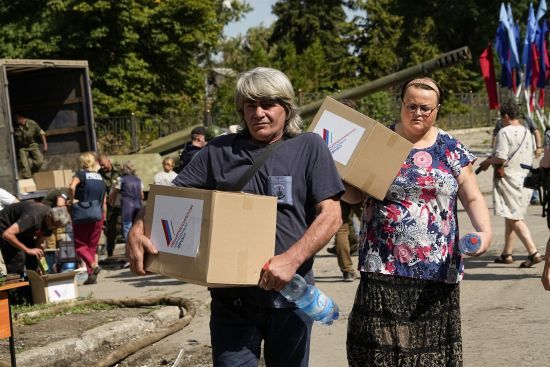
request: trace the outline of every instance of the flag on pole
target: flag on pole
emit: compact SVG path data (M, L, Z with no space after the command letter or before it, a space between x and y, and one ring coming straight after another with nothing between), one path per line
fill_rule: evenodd
M496 84L496 79L494 69L493 56L491 44L489 44L487 48L483 51L479 58L479 61L482 75L484 79L489 101L489 107L491 110L499 108L498 98Z
M532 52L533 48L532 45L535 41L536 34L538 26L535 15L533 7L531 2L529 9L529 12L527 24L527 28L522 51L522 64L525 68L525 84L526 88L531 86L533 75L533 70L534 56Z
M537 22L540 21L541 18L543 18L547 11L547 5L545 0L541 0L538 7L536 17Z

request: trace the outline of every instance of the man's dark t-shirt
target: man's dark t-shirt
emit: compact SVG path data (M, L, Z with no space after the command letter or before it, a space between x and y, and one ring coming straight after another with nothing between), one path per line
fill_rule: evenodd
M316 204L335 196L340 196L344 190L340 177L336 170L333 159L325 143L318 135L311 133L304 133L285 141L280 144L243 189L244 192L278 197L275 255L282 254L300 239L316 217ZM225 191L236 191L235 185L265 149L267 145L259 145L248 138L234 134L217 137L198 153L191 162L173 181L174 185ZM243 289L253 289L257 301L276 307L291 307L278 292L266 292L257 287ZM312 273L313 257L298 268L298 273L305 276L308 281L312 282ZM226 291L215 289L212 293L222 293Z
M4 232L9 227L16 223L18 224L20 232L17 236L18 239L26 245L31 241L39 230L46 236L51 234L51 232L47 227L44 220L50 208L40 203L31 200L12 204L6 207L4 210L0 211L0 234Z
M180 155L180 160L178 169L178 173L186 167L192 159L196 153L202 149L202 148L194 145L190 143L187 143L184 147Z

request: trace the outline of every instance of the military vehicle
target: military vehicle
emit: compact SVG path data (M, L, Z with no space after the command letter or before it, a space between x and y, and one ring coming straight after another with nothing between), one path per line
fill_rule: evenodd
M50 170L69 169L75 171L78 167L78 157L82 151L96 151L96 143L89 73L87 61L4 59L0 59L0 187L12 193L21 199L39 198L44 195L44 191L23 194L18 187L18 171L17 150L14 143L14 114L19 113L37 122L46 133L49 150L44 154L44 163L40 171Z
M347 89L337 94L330 96L336 99L346 98L356 100L376 92L404 82L409 79L421 75L425 75L439 69L452 66L460 62L470 60L472 56L469 48L467 46L445 53L433 59L421 63L373 81L369 81L359 86ZM169 155L181 147L182 139L188 138L192 126L186 130L166 136L151 142L150 146L142 150L142 152L157 152L163 155ZM302 117L306 119L313 116L317 111L325 98L300 107L300 113Z

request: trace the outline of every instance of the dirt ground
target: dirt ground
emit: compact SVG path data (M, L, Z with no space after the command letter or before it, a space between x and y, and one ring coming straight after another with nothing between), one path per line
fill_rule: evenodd
M14 326L17 354L23 353L31 348L40 347L65 339L79 337L85 331L116 321L121 321L129 318L144 317L152 311L152 307L132 308L120 308L116 307L108 310L90 310L85 313L73 313L50 317L32 324L26 324L20 319L14 321ZM183 346L179 342L177 347L163 340L132 355L120 362L117 366L146 366L151 367L173 365L175 361L174 351ZM211 365L211 350L209 346L202 345L195 340L189 339L184 342L184 356L178 364L179 367L204 366ZM101 345L90 359L91 363L118 348L121 345L105 343ZM8 339L2 339L0 343L0 362L8 363L10 359ZM128 338L127 342L132 341Z

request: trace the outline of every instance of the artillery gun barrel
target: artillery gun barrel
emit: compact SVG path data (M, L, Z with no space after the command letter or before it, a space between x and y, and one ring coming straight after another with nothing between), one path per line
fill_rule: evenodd
M355 100L387 88L390 86L404 82L409 79L419 75L423 75L435 70L451 66L460 62L472 59L471 53L468 47L464 47L445 53L435 58L391 74L383 77L343 91L331 96L336 99L351 99ZM300 107L300 114L304 119L315 114L322 104L323 99L305 105Z

